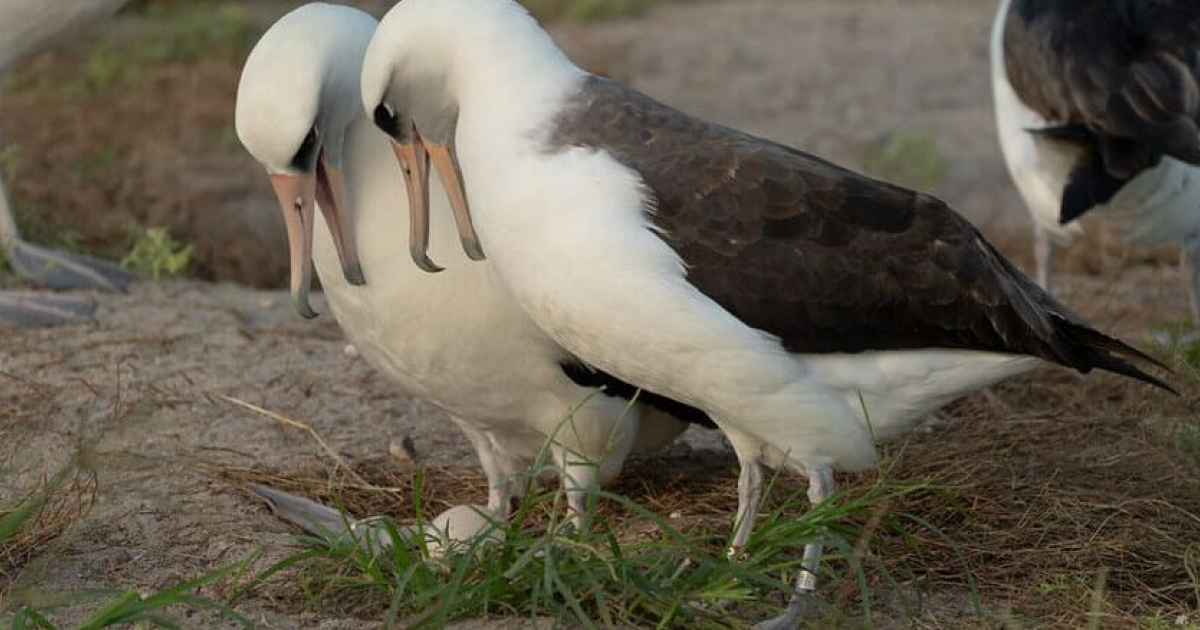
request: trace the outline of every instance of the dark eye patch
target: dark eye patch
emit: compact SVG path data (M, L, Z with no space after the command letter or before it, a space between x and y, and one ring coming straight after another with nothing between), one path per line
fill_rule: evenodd
M319 140L317 131L314 126L309 131L292 160L293 167L304 172L311 172L315 169L319 146Z
M397 140L403 140L401 127L398 116L391 112L382 103L375 108L373 115L373 119L376 126L390 137Z

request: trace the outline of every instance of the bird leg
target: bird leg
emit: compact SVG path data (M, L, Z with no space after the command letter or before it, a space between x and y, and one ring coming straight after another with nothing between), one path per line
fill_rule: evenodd
M453 421L459 426L474 448L488 481L488 511L499 520L507 520L513 510L514 486L513 471L506 469L493 441L486 434L454 416Z
M1200 328L1200 233L1193 233L1184 240L1180 255L1180 272L1186 286L1194 325Z
M561 482L566 493L570 515L569 520L572 526L578 531L582 529L584 516L587 512L587 504L588 494L593 490L599 487L599 464L589 460L581 454L572 451L568 448L555 445L555 449L561 474Z
M795 587L787 608L783 615L756 625L754 630L793 630L799 627L812 608L814 595L817 585L817 574L824 550L823 543L818 540L805 545L801 571L797 579ZM813 507L822 502L834 492L834 483L831 471L827 466L808 468L809 483L808 496Z
M21 239L3 183L0 177L0 253L8 262L10 268L18 275L36 284L58 289L91 289L122 292L135 276L111 263L81 255L58 251L31 244ZM79 321L90 316L96 307L92 301L81 297L67 296L44 296L31 293L13 294L0 294L0 319L24 326L49 326Z
M735 534L727 551L727 556L732 559L736 559L752 534L761 499L763 478L762 467L757 459L744 459L739 457L740 470L737 487L738 491L738 507L735 526Z
M1034 229L1034 254L1036 267L1037 283L1046 291L1051 291L1051 276L1056 246L1048 231L1040 225L1036 225Z

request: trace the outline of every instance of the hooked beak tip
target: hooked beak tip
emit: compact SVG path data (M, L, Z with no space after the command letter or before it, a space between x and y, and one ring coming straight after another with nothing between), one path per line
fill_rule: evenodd
M361 264L357 262L352 262L343 267L344 277L349 284L356 286L363 286L367 284L365 277L362 270Z
M469 237L461 239L462 246L469 259L475 261L482 261L486 260L486 256L478 239Z
M413 246L410 250L410 254L414 262L419 268L428 273L437 273L445 270L442 268L431 260L422 248Z

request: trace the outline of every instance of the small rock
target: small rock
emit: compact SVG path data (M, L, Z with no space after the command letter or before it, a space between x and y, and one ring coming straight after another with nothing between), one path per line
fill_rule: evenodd
M388 448L389 454L401 463L407 466L415 466L417 463L417 456L414 442L411 436L406 435L398 440L392 438Z

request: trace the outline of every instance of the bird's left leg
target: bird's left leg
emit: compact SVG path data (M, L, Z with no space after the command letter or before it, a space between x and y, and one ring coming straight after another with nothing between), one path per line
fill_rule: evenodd
M1185 239L1180 255L1180 273L1186 285L1193 322L1200 328L1200 233L1193 233Z
M584 455L569 448L555 444L555 459L561 475L561 483L567 497L570 523L579 531L583 525L583 519L588 509L588 495L599 487L599 462L591 461Z
M822 542L818 540L805 545L801 571L787 608L783 615L756 625L754 630L793 630L799 627L812 608L817 584L817 574L824 551ZM809 484L808 495L813 507L828 498L834 492L834 482L831 470L826 466L808 468Z
M740 472L737 485L738 495L738 504L735 533L727 551L728 558L736 559L748 540L753 531L762 495L763 474L762 467L757 458L739 457Z

